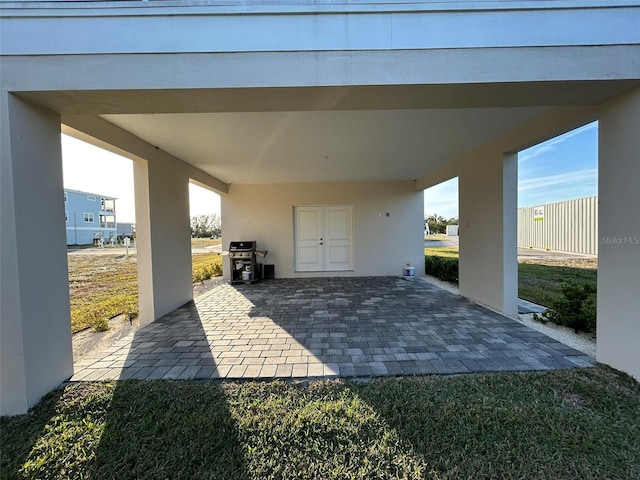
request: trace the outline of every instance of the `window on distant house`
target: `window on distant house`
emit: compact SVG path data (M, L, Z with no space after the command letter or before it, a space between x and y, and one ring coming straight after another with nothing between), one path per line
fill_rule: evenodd
M87 200L92 201L96 201L96 197L91 195L88 195L87 198Z
M101 201L101 209L104 211L111 213L114 211L114 203L115 203L113 199L104 199L104 197Z
M116 228L115 217L116 216L110 215L100 215L99 217L100 227L103 228Z
M65 190L64 195L64 201L67 202L68 200L67 192Z
M84 213L84 222L87 223L93 223L94 221L94 214L92 213Z

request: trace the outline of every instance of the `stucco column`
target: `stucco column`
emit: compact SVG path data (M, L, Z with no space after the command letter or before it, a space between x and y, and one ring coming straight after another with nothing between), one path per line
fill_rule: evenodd
M624 371L640 380L640 134L640 87L630 93L612 100L603 106L599 119L599 250L597 312L597 360Z
M44 395L73 374L64 205L59 116L49 111L37 108L2 90L0 94L0 150L1 154L0 201L0 415L10 415L24 413Z
M136 216L136 242L138 254L138 276L140 319L142 324L149 323L174 310L193 298L188 187L189 179L187 168L184 163L172 160L166 156L159 156L149 161L140 159L134 161L134 173Z
M459 278L460 294L509 315L517 315L517 294L518 276L516 239L517 235L517 154L494 154L484 152L466 164L459 175L460 245Z

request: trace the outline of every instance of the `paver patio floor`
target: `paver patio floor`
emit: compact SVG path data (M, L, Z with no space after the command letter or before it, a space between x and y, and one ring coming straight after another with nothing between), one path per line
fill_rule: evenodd
M542 370L592 366L594 359L523 325L419 279L411 282L395 277L357 277L346 278L276 279L249 285L231 285L222 283L184 306L115 343L107 349L76 363L73 381L135 378L140 379L281 378L342 377Z

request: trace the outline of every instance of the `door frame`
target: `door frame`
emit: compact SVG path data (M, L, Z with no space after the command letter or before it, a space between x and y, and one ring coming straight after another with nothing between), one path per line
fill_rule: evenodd
M354 256L354 223L353 204L299 204L293 205L292 213L293 227L293 238L294 272L297 273L318 272L316 273L327 272L354 271L355 267ZM322 264L320 268L316 270L303 270L299 269L298 226L298 208L311 208L320 209L322 217L320 224L322 225L321 237L316 240L322 244L322 251L318 256L322 258ZM328 228L327 223L327 209L335 208L337 207L343 207L347 209L347 223L346 228L348 240L348 250L347 255L348 259L346 268L328 268L328 254L327 249L332 246L326 242L326 236Z

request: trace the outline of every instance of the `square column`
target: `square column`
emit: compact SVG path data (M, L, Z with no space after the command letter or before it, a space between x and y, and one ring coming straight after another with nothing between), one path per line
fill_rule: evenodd
M73 375L73 367L68 281L68 274L60 135L60 120L57 114L34 106L3 90L0 94L0 151L1 155L0 198L0 390L0 416L24 413L45 394Z
M640 87L603 105L599 119L599 249L597 315L597 360L629 373L640 381L640 134Z
M193 299L190 220L189 213L189 178L186 164L170 158L164 154L160 154L148 161L140 159L134 161L134 172L136 215L136 241L138 256L138 280L140 319L142 324L150 323Z
M460 293L464 296L509 315L517 315L517 298L518 276L517 251L517 153L503 154L490 152L481 152L463 167L459 177L460 224L459 231L460 243L459 278Z

